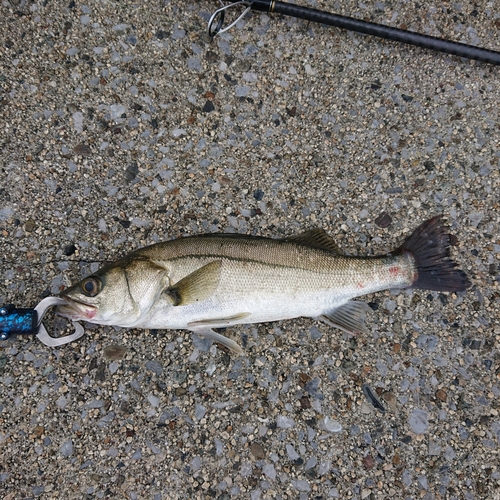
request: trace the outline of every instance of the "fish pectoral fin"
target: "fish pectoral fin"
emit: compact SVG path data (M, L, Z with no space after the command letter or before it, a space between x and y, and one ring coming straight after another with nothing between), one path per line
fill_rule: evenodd
M207 320L203 320L192 322L187 325L189 329L196 328L205 328L203 327L212 328L221 328L238 323L242 323L241 319L242 320L249 316L251 314L246 312L245 313L241 313L228 317L211 319Z
M243 355L243 351L241 347L234 341L214 331L208 327L196 327L198 326L191 327L189 324L188 327L191 331L197 335L208 339L221 344L225 346L233 352L238 355Z
M219 281L221 269L222 261L213 261L190 274L165 290L165 294L169 296L174 306L180 306L190 304L208 299L216 291Z
M343 255L343 252L329 235L321 228L317 228L286 238L286 241L290 241L299 243L308 246L324 250L339 255Z
M352 334L363 333L369 333L365 323L366 312L369 307L366 303L357 301L351 301L317 318L318 319L330 325L338 328Z

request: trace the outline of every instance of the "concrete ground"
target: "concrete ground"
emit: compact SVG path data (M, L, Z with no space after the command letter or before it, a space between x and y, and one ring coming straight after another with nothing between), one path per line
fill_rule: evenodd
M209 14L220 5L217 1L171 0L151 2L3 0L0 9L0 302L30 307L121 255L150 243L209 231L283 237L321 226L349 255L376 255L394 249L424 219L443 213L453 235L451 254L474 283L466 293L387 290L367 297L369 335L350 336L324 324L305 319L230 328L225 334L245 345L245 356L235 357L216 344L209 348L186 331L131 330L85 325L86 335L77 342L51 349L32 337L14 337L0 343L0 497L7 500L119 498L134 499L500 499L499 212L499 134L500 80L498 67L281 16L252 13L227 33L210 41L204 32ZM414 2L300 0L300 4L500 51L500 10L496 1ZM46 321L49 330L62 328L60 318ZM385 411L375 408L369 394L376 394Z

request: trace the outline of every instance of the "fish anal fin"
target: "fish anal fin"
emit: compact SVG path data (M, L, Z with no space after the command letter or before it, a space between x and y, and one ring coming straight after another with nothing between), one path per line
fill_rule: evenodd
M286 241L290 241L302 244L308 246L324 250L339 255L343 255L343 252L329 235L321 228L317 228L286 238Z
M210 328L206 326L195 326L193 327L189 326L189 329L198 336L206 338L214 342L222 344L234 353L238 355L243 355L243 351L237 342L214 331Z
M350 301L337 308L322 315L318 319L330 325L352 334L365 333L369 333L365 323L366 312L369 307L366 303L357 301Z
M213 261L200 268L182 279L173 285L166 289L164 293L170 297L174 306L179 306L186 305L205 300L211 297L216 290L219 283L221 268L221 261Z

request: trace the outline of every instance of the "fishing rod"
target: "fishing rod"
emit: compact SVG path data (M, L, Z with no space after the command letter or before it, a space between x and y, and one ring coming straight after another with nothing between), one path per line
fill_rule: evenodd
M284 2L273 0L241 0L222 7L215 11L208 22L208 34L212 38L219 34L227 31L240 21L250 10L254 10L269 13L276 13L366 34L400 42L457 56L481 61L500 66L500 52L413 32L326 12L311 8L299 6ZM241 15L228 26L224 27L225 13L229 10L241 6L246 7Z

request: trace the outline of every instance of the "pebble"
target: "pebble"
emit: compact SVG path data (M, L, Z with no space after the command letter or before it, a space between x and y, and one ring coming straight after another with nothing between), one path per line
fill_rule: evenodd
M334 420L327 416L324 417L324 418L319 421L319 427L323 430L334 433L337 433L342 431L342 426L338 421Z
M429 426L428 419L428 413L424 410L418 408L413 410L410 416L409 420L409 424L412 431L417 434L422 434L427 432Z
M287 429L293 428L295 425L295 421L289 417L283 416L281 416L281 415L277 417L276 422L278 428Z
M289 459L292 461L294 461L301 457L300 456L296 451L293 445L289 444L287 444L286 447L287 454Z
M73 444L71 440L67 440L62 444L60 448L60 452L63 457L68 457L72 455L73 453Z
M305 492L309 492L311 488L309 483L307 481L303 480L292 480L291 483L298 491Z
M250 451L254 457L255 459L260 460L265 458L266 454L266 453L264 449L261 445L257 443L253 443L250 447Z
M200 404L196 404L195 407L195 412L196 418L197 420L201 420L205 415L207 411L207 410L204 406Z
M269 479L274 480L276 479L276 472L275 468L273 464L267 464L262 468L263 472Z

